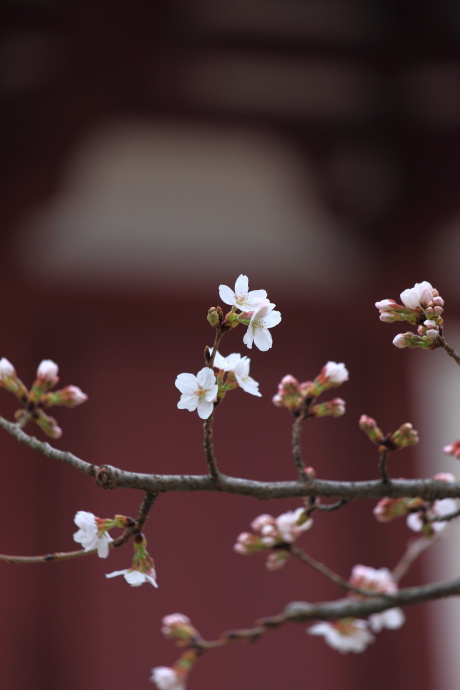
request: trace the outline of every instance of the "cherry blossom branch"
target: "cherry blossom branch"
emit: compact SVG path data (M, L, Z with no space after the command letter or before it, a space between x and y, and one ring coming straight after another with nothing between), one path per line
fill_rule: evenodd
M337 498L346 501L365 499L377 499L385 497L419 497L428 501L444 498L460 498L460 482L445 482L432 479L392 479L390 486L379 480L357 481L352 482L314 479L310 479L308 485L299 481L264 482L219 474L219 492L248 496L263 500L309 496ZM67 463L76 469L96 478L98 485L105 489L127 488L141 490L154 494L174 492L216 491L215 480L208 475L160 475L131 472L109 465L98 466L83 460L69 452L56 449L49 444L25 433L15 424L0 417L0 426L20 442L50 458Z
M407 588L394 593L362 598L349 597L327 602L309 603L300 601L290 602L280 614L256 620L253 627L229 630L222 633L217 639L208 641L204 639L194 628L190 626L190 633L194 633L188 639L188 643L177 638L178 646L186 646L187 650L182 656L184 660L188 654L194 655L188 670L193 666L202 654L213 649L219 648L236 641L245 641L254 642L259 640L268 632L289 623L302 623L321 620L334 622L345 619L362 619L374 614L398 607L404 607L436 599L460 595L460 577L453 580L423 586ZM179 668L180 661L174 667ZM174 614L175 618L182 614Z

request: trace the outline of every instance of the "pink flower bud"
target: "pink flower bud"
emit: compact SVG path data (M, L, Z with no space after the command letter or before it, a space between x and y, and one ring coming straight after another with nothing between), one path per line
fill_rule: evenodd
M384 441L384 437L383 433L377 425L376 420L368 416L363 414L360 418L359 422L359 426L362 431L364 431L370 440L377 445L378 445Z

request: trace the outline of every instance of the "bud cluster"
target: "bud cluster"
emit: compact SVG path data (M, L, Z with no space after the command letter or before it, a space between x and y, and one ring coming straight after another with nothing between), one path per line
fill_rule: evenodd
M437 290L427 281L415 284L413 288L404 290L400 296L404 306L398 304L393 300L387 299L374 303L380 313L380 320L387 323L398 321L407 321L413 325L417 326L417 334L410 332L399 334L394 338L393 343L397 348L412 348L433 349L438 347L437 339L442 333L443 320L442 316L444 303Z
M245 555L267 550L275 550L268 556L267 565L268 570L276 570L283 566L289 556L288 549L283 548L295 542L298 537L312 526L313 521L304 508L299 508L294 511L288 511L275 518L268 514L263 514L257 517L252 521L251 526L253 533L243 532L238 537L233 549L238 553Z
M74 407L86 401L88 397L76 386L71 385L56 391L50 391L59 382L58 371L58 365L51 360L43 360L38 367L34 383L29 391L17 376L15 368L6 358L0 358L0 386L17 397L24 407L15 413L15 418L19 423L24 424L30 420L36 423L46 435L52 438L58 438L62 435L62 431L54 418L46 414L43 409L58 405L59 406Z
M303 405L312 403L321 393L332 388L337 387L348 380L348 372L344 364L329 361L313 381L307 381L300 383L293 375L285 375L278 385L278 392L272 399L273 404L279 407L284 407L295 413ZM335 398L329 402L313 405L309 410L309 416L320 417L328 416L339 417L345 413L345 401L341 398Z
M393 433L385 435L378 426L376 420L364 414L360 416L359 427L367 435L371 442L379 446L384 446L390 450L398 450L408 446L415 445L419 440L418 433L410 423L404 423Z

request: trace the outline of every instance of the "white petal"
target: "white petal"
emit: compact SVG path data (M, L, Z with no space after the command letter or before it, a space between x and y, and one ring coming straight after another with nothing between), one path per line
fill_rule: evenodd
M207 390L216 384L216 378L214 373L211 368L207 367L203 367L198 373L196 378L199 385L203 390Z
M241 274L237 279L235 283L235 291L236 295L247 294L249 290L249 284L248 277L245 275Z
M268 329L259 329L261 328L255 330L254 339L256 346L262 351L266 351L272 347L273 340L271 335Z
M175 386L179 389L181 393L188 391L193 391L197 389L197 378L193 374L187 373L180 373L177 377L175 381Z
M281 320L281 314L280 312L275 310L267 314L264 318L264 322L267 328L271 328L279 324Z
M193 411L197 408L198 402L198 397L194 394L186 394L184 393L181 397L177 404L178 409L186 409L189 411Z
M219 294L222 301L227 304L232 305L233 305L235 300L235 296L233 291L232 289L225 285L220 285L219 288Z
M213 403L208 401L204 399L201 399L198 404L197 411L200 418L205 420L209 418L213 411L214 407Z
M108 578L111 578L122 575L125 575L127 571L127 569L125 569L123 570L115 571L111 573L105 575L107 579Z

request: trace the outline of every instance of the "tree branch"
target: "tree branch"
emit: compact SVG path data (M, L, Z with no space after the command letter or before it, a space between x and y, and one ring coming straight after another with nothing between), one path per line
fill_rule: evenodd
M329 497L349 501L353 500L407 497L419 497L428 501L444 498L460 498L460 482L448 482L431 479L392 479L390 486L379 480L357 481L341 481L310 479L308 483L297 481L264 482L219 474L219 492L252 497L262 500L305 497ZM215 479L207 475L160 475L132 472L108 465L99 466L86 462L69 452L56 449L49 444L27 434L16 425L0 417L0 426L20 442L50 458L67 463L76 469L94 477L101 488L108 489L128 488L140 490L150 493L216 491Z

